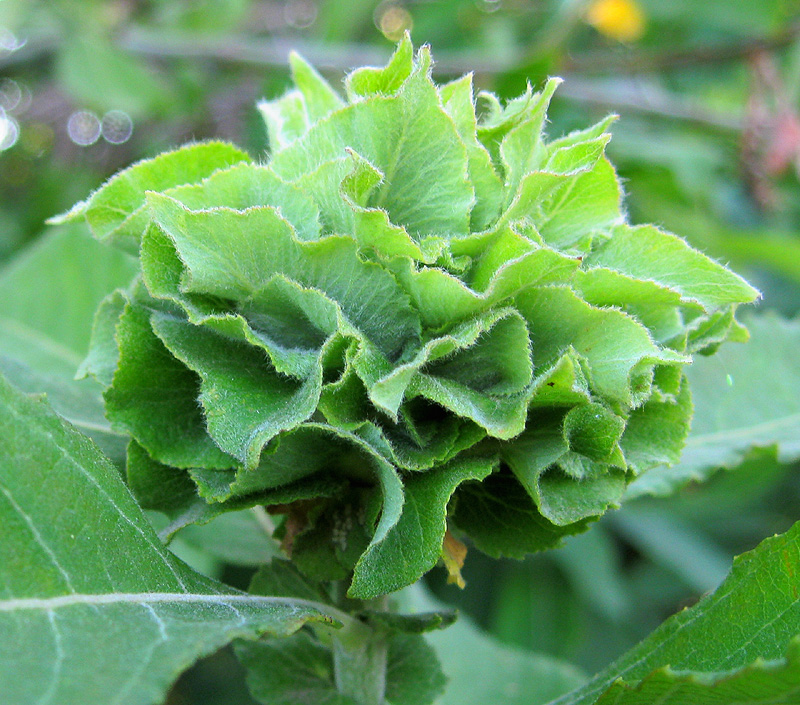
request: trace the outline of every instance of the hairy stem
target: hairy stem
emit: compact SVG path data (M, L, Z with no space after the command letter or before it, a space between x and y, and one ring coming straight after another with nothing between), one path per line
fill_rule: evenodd
M339 692L352 698L360 705L383 705L386 686L387 642L386 636L382 631L373 629L359 621L351 621L332 635L336 686Z

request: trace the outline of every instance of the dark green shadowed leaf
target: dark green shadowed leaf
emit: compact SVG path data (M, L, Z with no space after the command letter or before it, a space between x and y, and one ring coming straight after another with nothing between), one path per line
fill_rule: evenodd
M338 692L335 674L334 658L331 649L309 633L301 632L287 638L252 643L240 642L236 645L236 654L247 670L247 682L253 697L267 705L357 705L355 700ZM431 705L444 689L445 681L435 651L420 635L397 634L388 637L385 695L387 704L396 705Z
M189 569L164 548L113 467L88 440L54 414L44 401L20 394L0 378L0 520L5 538L0 544L0 632L0 680L3 684L3 700L10 705L79 705L116 702L125 705L153 705L162 702L172 681L199 657L211 653L238 636L253 639L262 634L287 635L323 615L313 607L288 600L256 597L236 592Z
M521 559L528 554L555 547L566 536L587 530L588 521L582 521L562 527L554 524L543 517L531 498L514 477L507 473L495 473L482 482L465 484L456 495L452 519L455 525L471 538L477 548L488 555L495 557L504 556Z
M167 316L154 314L152 318L153 331L174 356L201 378L199 394L196 398L202 406L208 433L217 445L250 470L258 464L262 447L282 431L291 429L310 418L316 408L321 388L321 368L302 383L280 374L272 368L263 351L244 343L232 340L182 321L177 321Z
M440 557L446 528L447 506L452 494L462 482L485 479L497 462L491 458L455 461L438 469L410 477L405 481L402 514L389 531L375 537L356 565L353 581L347 594L354 598L367 599L400 589L414 582L434 566Z
M119 363L111 386L105 391L106 411L113 425L131 433L155 460L181 468L202 467L223 469L233 467L236 463L235 459L221 450L208 436L202 412L197 403L201 382L196 374L173 356L152 330L149 311L140 305L129 303L118 321L116 336L119 349Z

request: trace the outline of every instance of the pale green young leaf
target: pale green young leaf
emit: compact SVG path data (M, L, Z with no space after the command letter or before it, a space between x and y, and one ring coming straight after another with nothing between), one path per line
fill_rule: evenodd
M256 206L271 206L280 210L281 215L292 225L299 240L316 240L320 234L319 214L313 199L309 194L279 178L269 167L247 163L240 163L232 167L220 170L198 183L179 186L165 190L164 194L177 200L192 210L200 210L217 207L225 207L241 210Z
M377 265L360 261L357 255L355 244L350 238L332 236L315 242L301 243L294 237L290 224L272 207L258 207L240 211L222 208L205 211L191 211L169 197L149 194L149 203L158 224L175 244L178 255L187 268L181 282L182 292L204 294L243 301L250 300L278 273L302 285L319 289L337 303L352 323L389 355L396 355L401 348L417 336L418 325L415 312L404 301L404 295L390 274ZM386 326L387 319L393 321L391 328Z
M310 121L314 122L345 105L341 98L325 79L307 62L297 52L292 52L289 57L293 81L302 94L306 110Z
M702 312L699 306L684 300L679 292L649 279L638 279L604 267L592 267L577 271L571 282L572 288L576 290L586 302L599 307L618 307L635 318L647 327L654 340L663 344L681 335L685 326L682 314L683 309L695 315Z
M382 68L364 67L357 69L349 74L345 80L345 86L349 99L354 102L361 98L367 98L374 95L391 95L397 92L411 74L413 69L414 50L410 35L407 33L398 45L387 66Z
M589 251L588 243L595 233L622 222L621 201L622 194L614 169L605 157L601 157L591 168L583 167L573 172L559 173L548 171L533 171L523 177L515 194L509 194L510 202L495 228L523 218L536 228L547 245L564 250Z
M258 107L267 129L270 150L272 154L289 145L307 132L309 128L308 115L302 93L298 90L290 90L279 99L271 101L262 101L258 103Z
M763 664L763 660L775 662L783 660L800 630L800 599L797 594L796 576L800 566L800 525L796 525L785 534L764 540L756 549L735 559L731 574L717 590L694 606L673 616L642 642L582 687L554 702L560 705L585 705L610 702L644 702L640 699L625 700L627 690L620 685L640 686L643 693L663 692L664 680L671 680L674 689L686 687L686 695L692 695L693 681L697 700L685 702L708 702L713 693L741 684L745 698L742 702L764 702L755 699L760 694L773 693L787 697L783 663ZM733 679L727 686L724 679ZM792 702L779 699L775 702Z
M529 288L517 296L516 306L528 323L532 340L534 364L541 368L550 366L570 348L587 360L590 373L590 384L597 393L610 401L633 407L639 405L649 397L654 364L680 364L688 361L685 357L655 344L644 327L629 316L617 310L593 307L582 300L571 290L564 287Z
M533 95L530 103L525 106L524 117L502 137L499 147L499 151L502 162L507 198L513 197L522 179L529 173L541 168L545 152L543 132L547 109L551 99L562 79L550 78L541 91Z
M449 237L468 234L470 212L474 199L474 193L467 177L467 153L452 121L441 107L437 90L428 76L429 55L423 54L411 75L395 96L374 96L349 105L312 126L307 134L273 156L271 165L278 175L294 182L323 164L345 156L349 148L367 160L386 177L376 190L367 205L386 209L393 224L405 227L414 237L421 238L430 235ZM433 159L430 148L431 138L436 139L437 149Z
M477 138L477 121L473 93L472 75L469 74L438 88L444 109L452 119L467 150L469 176L475 191L475 204L472 210L470 228L474 231L481 231L488 227L497 217L503 204L503 184L492 163L490 154Z
M697 302L710 312L731 304L754 302L760 294L737 275L691 247L678 237L652 226L636 226L620 225L612 230L612 237L595 249L583 260L586 267L607 267L637 279L651 280L677 291L687 301Z
M154 705L162 701L172 681L199 657L211 653L237 637L253 639L263 634L284 635L292 633L308 621L324 617L315 607L289 600L256 597L237 592L190 570L164 548L117 473L92 443L55 415L44 401L20 394L0 379L0 516L7 540L0 542L0 628L7 637L0 642L0 676L5 701L17 705L83 705L89 702L117 702L123 705Z
M162 191L176 186L198 182L210 175L215 171L250 159L246 153L231 145L220 142L205 142L187 145L176 150L163 153L153 158L140 161L117 174L86 199L81 210L73 209L68 216L71 221L83 215L96 238L103 240L118 241L124 247L135 250L147 223L148 215L145 209L145 191Z

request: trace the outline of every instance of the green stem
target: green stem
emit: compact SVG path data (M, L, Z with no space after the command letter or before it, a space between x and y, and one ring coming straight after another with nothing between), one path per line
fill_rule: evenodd
M341 629L332 634L336 687L339 692L352 698L360 705L383 705L386 685L387 647L386 635L380 630L376 630L357 620L351 620Z

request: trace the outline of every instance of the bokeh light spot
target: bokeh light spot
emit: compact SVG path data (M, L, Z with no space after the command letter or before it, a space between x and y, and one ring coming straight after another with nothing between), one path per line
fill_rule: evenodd
M386 4L379 7L376 12L376 24L384 36L388 39L394 42L400 41L406 31L410 31L413 26L413 19L409 11L403 6L396 4Z
M99 139L102 130L100 121L94 113L89 111L75 111L69 118L67 124L67 131L70 138L75 144L82 146L88 146L93 144Z
M4 110L0 109L0 151L4 151L9 149L15 145L19 137L19 127L16 121L11 117L6 114Z
M20 105L22 98L22 90L19 84L15 81L9 78L0 79L0 107L7 112L13 111Z
M0 27L0 53L10 53L19 49L25 44L25 40L20 40L11 30L6 27Z
M480 11L487 13L493 13L501 9L502 0L475 0L475 4Z
M299 29L303 29L312 25L316 19L317 15L317 5L309 0L290 0L284 6L283 13L285 22L289 25Z
M126 112L119 110L111 110L104 115L101 122L101 132L104 139L108 142L116 145L125 143L131 136L133 129L133 124L131 118Z

